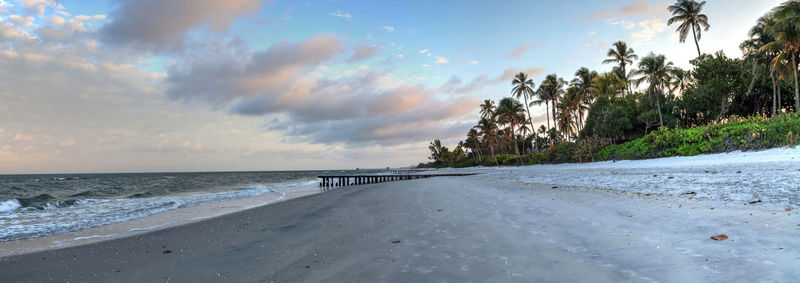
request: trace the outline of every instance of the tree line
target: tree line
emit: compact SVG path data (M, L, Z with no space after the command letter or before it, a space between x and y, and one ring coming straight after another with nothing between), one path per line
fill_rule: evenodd
M522 71L512 78L510 96L496 101L485 99L480 106L480 118L475 126L468 131L466 138L451 150L436 140L429 144L431 166L451 166L468 159L484 165L499 165L496 156L500 154L513 156L519 164L524 163L520 155L551 150L565 143L589 144L592 148L621 143L644 135L659 128L686 128L719 123L733 116L741 117L756 116L771 117L800 109L800 89L797 71L800 52L800 1L795 0L782 3L760 18L750 30L747 39L739 45L744 58L730 58L721 51L711 54L701 53L699 42L703 33L709 30L708 18L702 11L706 1L680 0L667 8L672 15L667 24L675 27L681 43L685 41L691 33L698 56L690 62L693 68L686 70L677 67L663 55L651 53L641 57L623 41L613 43L603 63L612 65L612 70L602 73L581 66L570 81L556 74L548 74L538 85ZM530 107L545 105L545 124L535 128Z

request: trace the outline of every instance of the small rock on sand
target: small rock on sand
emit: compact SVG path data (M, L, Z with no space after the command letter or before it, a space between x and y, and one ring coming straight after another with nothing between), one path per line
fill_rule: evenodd
M724 234L720 234L718 235L709 237L713 240L720 241L728 239L728 236Z

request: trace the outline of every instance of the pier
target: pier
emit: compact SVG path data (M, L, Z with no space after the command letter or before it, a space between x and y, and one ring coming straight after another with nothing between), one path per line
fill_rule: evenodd
M369 184L393 181L407 180L449 176L464 176L477 175L474 173L468 173L466 174L407 174L399 175L395 174L389 175L363 175L329 176L318 176L321 180L319 186L325 188L348 186Z

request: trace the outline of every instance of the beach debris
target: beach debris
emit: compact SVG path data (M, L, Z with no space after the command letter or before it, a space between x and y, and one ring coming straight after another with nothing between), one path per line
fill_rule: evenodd
M689 195L694 195L697 193L693 191L688 191L690 192L685 192L682 194Z
M172 250L168 249L166 250L165 250L161 253L165 254L169 254L172 253Z
M438 212L444 211L441 209L437 209Z
M728 239L728 236L724 234L720 234L718 235L709 237L713 240L720 241Z
M559 187L557 186L552 186L551 189L556 189Z
M760 200L752 201L751 201L747 203L752 205L753 204L759 203L763 202L759 199Z
M310 268L310 266L308 265L306 265L305 268Z
M653 177L657 177L659 175L654 174Z
M397 240L391 242L394 244L398 244L402 242L398 240Z
M740 174L741 174L742 171L738 171L735 173Z
M786 211L791 211L792 209L793 208L789 207L784 210Z
M672 179L675 177L673 176L668 176L668 179Z

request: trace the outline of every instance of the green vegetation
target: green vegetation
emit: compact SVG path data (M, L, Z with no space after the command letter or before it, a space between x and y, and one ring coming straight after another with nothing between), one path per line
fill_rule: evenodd
M797 145L800 131L800 116L796 113L800 107L800 84L797 72L800 55L800 0L786 1L759 19L748 34L749 38L740 44L744 58L730 58L720 51L713 54L700 53L699 43L701 31L709 31L708 17L701 12L705 2L679 0L667 9L672 15L667 24L675 24L682 43L691 31L699 56L690 61L692 68L687 70L679 69L663 55L650 53L640 60L635 51L623 41L615 42L606 54L605 63L614 65L609 72L600 73L581 66L574 74L574 79L569 81L555 74L548 74L537 88L527 74L519 73L512 78L512 96L498 101L486 100L480 105L480 121L467 133L467 139L451 150L436 140L430 144L432 162L426 166L491 166L650 158L674 156L686 156L735 150L750 150ZM544 104L545 117L538 129L534 127L530 107Z

